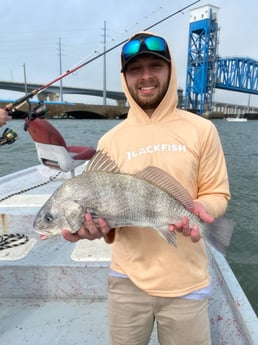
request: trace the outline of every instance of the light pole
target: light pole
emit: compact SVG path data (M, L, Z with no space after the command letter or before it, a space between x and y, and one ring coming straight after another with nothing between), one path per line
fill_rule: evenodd
M60 75L62 75L62 51L61 42L61 38L59 38L59 63L60 71ZM60 101L63 102L63 88L62 79L60 79Z
M103 105L106 106L106 21L104 21L104 47L103 64Z
M24 81L25 91L25 95L27 95L28 94L27 83L26 68L25 62L23 65L24 77Z

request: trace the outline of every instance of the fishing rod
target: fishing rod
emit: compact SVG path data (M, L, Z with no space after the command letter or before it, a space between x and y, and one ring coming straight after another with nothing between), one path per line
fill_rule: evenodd
M4 109L11 113L17 110L25 104L32 98L58 81L73 73L79 69L101 57L105 54L106 54L112 51L126 42L127 42L128 39L126 39L122 41L94 57L68 70L57 77L51 81L44 85L43 85L37 89L35 89L29 93L13 102L6 105ZM147 31L152 28L174 16L182 12L197 3L201 1L202 0L197 0L175 12L142 30L143 31Z

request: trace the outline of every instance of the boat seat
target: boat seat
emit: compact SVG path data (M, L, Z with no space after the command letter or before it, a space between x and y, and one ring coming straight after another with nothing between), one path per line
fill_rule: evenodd
M25 121L27 129L35 144L39 161L50 168L56 169L65 172L71 172L72 176L74 176L75 168L91 158L96 152L94 148L85 146L67 146L65 140L61 134L50 122L45 119L39 118L29 121L27 117Z

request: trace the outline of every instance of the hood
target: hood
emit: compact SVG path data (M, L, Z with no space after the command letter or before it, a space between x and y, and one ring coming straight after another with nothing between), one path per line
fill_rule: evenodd
M172 118L177 106L178 101L177 84L177 78L175 65L173 57L169 48L168 47L171 58L171 68L170 79L168 89L163 99L159 105L155 110L150 118L145 112L135 101L130 94L127 85L125 78L124 73L120 74L121 78L122 86L130 108L129 109L127 118L129 122L146 123L150 123L163 121L167 121ZM146 33L157 36L151 32L145 31L141 33ZM142 32L136 33L138 34Z

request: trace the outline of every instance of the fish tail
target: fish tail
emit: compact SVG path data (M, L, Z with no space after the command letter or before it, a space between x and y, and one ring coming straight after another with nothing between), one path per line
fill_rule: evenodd
M222 217L217 219L211 224L209 224L209 231L207 237L207 241L219 251L224 255L225 255L227 249L230 243L230 242L234 228L235 222L232 220Z

